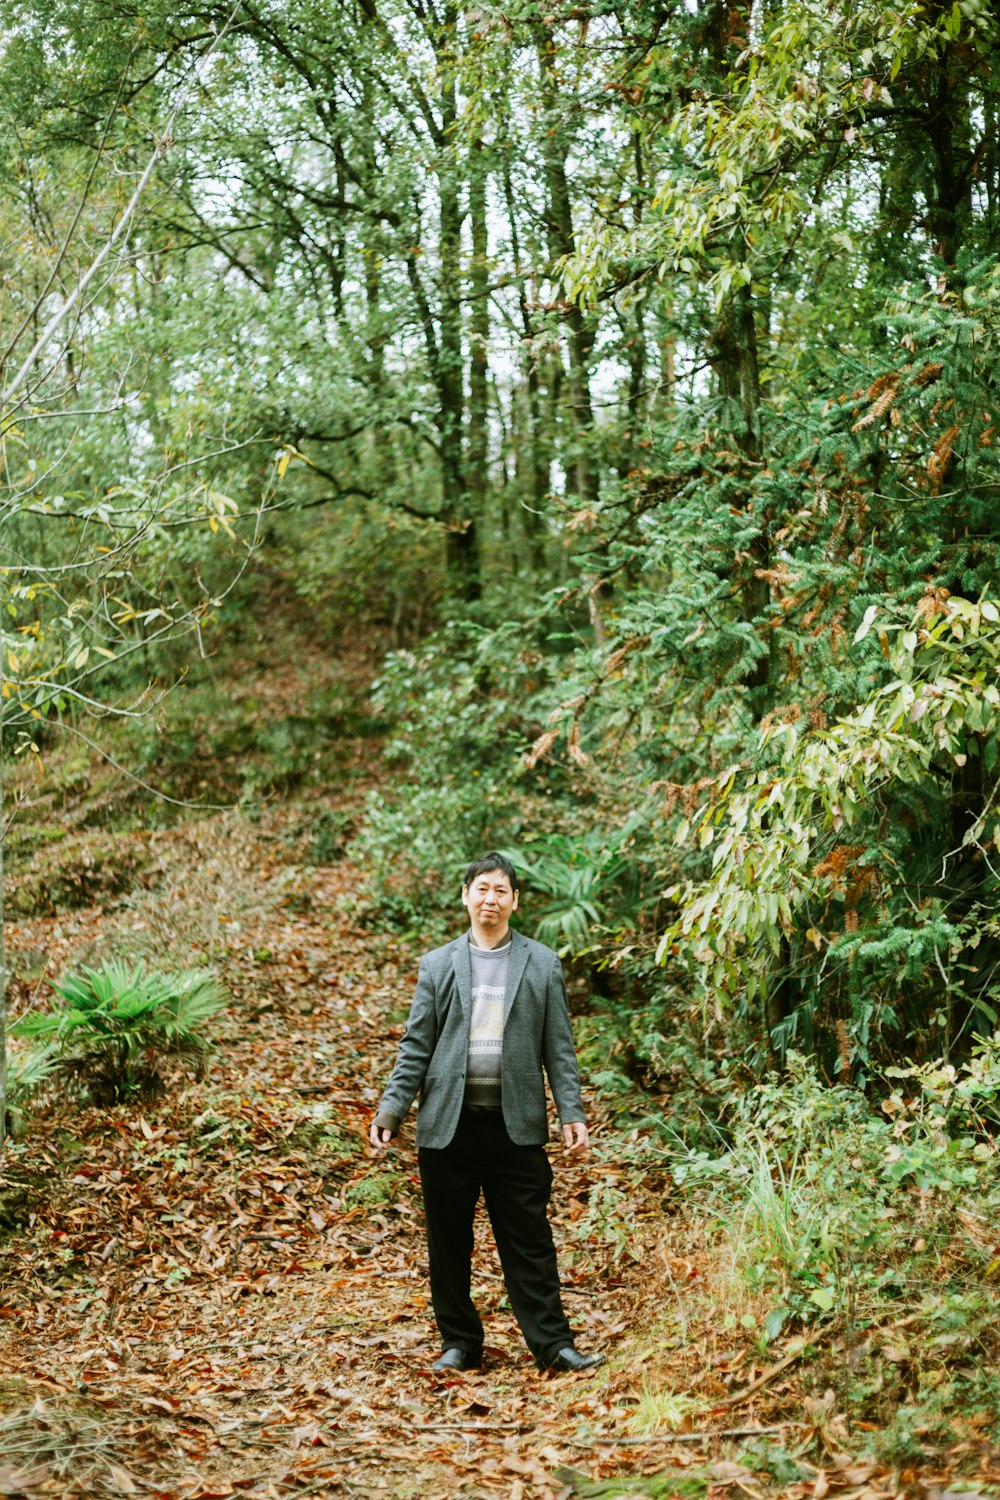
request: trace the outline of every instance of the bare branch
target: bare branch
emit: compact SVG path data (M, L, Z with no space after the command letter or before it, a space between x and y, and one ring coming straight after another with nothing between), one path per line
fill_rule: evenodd
M195 66L169 114L162 133L156 140L154 150L117 224L91 264L39 336L34 346L7 387L0 396L0 407L7 408L26 381L31 370L113 250L125 237L144 191L158 163L168 150L172 140L172 128L193 90L200 82L206 66L230 28L243 0L237 0L226 21Z

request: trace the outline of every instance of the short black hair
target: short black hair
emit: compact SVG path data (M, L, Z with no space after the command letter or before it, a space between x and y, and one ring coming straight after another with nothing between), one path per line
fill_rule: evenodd
M489 851L469 864L465 874L464 885L469 888L477 878L493 871L498 870L505 874L513 891L518 892L518 877L514 866L508 858L497 851Z

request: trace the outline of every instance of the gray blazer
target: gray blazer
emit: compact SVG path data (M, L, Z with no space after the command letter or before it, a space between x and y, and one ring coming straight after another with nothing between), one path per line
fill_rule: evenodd
M577 1065L560 962L553 950L513 930L504 1006L505 1019L502 1052L502 1109L507 1132L516 1144L545 1144L548 1134L543 1066L562 1124L584 1120ZM393 1117L397 1129L419 1091L417 1145L440 1149L453 1140L463 1102L472 1006L472 975L468 933L422 958L414 998L395 1066L378 1111L380 1117Z

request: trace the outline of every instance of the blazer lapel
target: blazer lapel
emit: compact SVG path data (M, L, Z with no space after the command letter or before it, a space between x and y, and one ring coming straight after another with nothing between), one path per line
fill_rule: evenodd
M512 947L509 962L504 1001L504 1017L505 1025L528 961L530 950L527 940L518 932L512 930Z
M452 961L457 983L460 1000L467 1025L471 1024L472 996L472 972L468 938L464 935L453 943Z

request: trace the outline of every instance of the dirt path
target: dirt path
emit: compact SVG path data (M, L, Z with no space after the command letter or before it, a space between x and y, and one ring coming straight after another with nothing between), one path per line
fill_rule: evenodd
M255 823L232 813L153 836L145 854L155 876L105 912L93 907L22 921L7 930L14 969L44 957L48 972L124 946L157 957L205 955L223 972L233 994L205 1077L175 1076L159 1100L98 1111L55 1096L32 1117L26 1137L8 1148L0 1181L0 1204L21 1201L23 1223L4 1240L0 1296L0 1495L208 1500L217 1496L463 1496L534 1500L577 1496L825 1500L947 1500L950 1459L942 1453L941 1471L888 1470L851 1456L861 1446L833 1396L845 1345L829 1325L797 1355L758 1353L723 1300L725 1243L684 1211L639 1132L618 1130L610 1103L594 1100L595 1152L582 1163L554 1148L556 1227L567 1305L582 1346L604 1348L609 1362L592 1377L544 1377L533 1368L506 1305L498 1262L486 1232L477 1249L476 1295L487 1325L486 1366L475 1374L441 1379L429 1370L438 1348L428 1304L413 1144L378 1160L365 1144L368 1120L390 1067L417 970L415 945L374 930L350 863L310 864L316 808L273 806ZM994 1459L983 1449L977 1494L994 1495Z
M315 1494L538 1494L566 1492L565 1469L589 1475L620 1462L613 1445L635 1407L635 1373L620 1355L637 1329L649 1332L659 1312L655 1284L622 1247L624 1220L632 1220L636 1255L656 1205L649 1192L624 1207L607 1122L601 1148L588 1163L570 1165L554 1147L566 1300L583 1346L607 1348L612 1363L595 1378L551 1378L536 1373L506 1308L496 1255L485 1234L477 1258L477 1296L487 1321L487 1367L473 1375L443 1380L428 1371L437 1349L427 1298L413 1144L376 1161L364 1143L367 1121L391 1062L415 975L413 948L363 928L352 867L299 864L291 814L275 812L258 828L229 816L163 837L163 880L145 899L107 919L94 910L22 923L9 934L13 949L50 950L56 972L85 937L98 950L121 928L156 939L159 924L173 922L225 958L233 999L208 1076L195 1082L178 1079L158 1102L97 1111L54 1100L10 1153L6 1172L31 1194L33 1221L9 1242L0 1314L0 1360L8 1379L0 1404L0 1494L147 1493L172 1497Z

